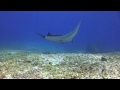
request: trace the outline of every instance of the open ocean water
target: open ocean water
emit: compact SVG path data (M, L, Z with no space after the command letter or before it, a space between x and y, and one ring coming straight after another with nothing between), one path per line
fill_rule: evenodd
M0 11L0 49L21 49L38 51L57 52L55 53L64 52L75 52L73 53L81 52L85 51L89 46L96 45L96 47L104 49L103 52L106 51L110 52L115 51L120 51L120 34L119 36L120 30L120 12L118 11ZM61 43L54 42L52 41L46 40L35 34L38 32L42 34L47 35L49 31L52 35L64 35L72 31L77 25L81 20L81 24L78 32L74 38L73 37L73 42Z

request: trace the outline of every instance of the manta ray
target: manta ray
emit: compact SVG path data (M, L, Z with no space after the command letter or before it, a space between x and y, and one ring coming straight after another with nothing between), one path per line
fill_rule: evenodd
M48 35L44 35L39 33L36 34L39 35L43 38L47 40L53 41L56 42L64 43L65 42L69 42L73 41L73 38L77 33L79 29L81 22L79 22L79 24L75 27L73 31L69 32L68 34L62 35L52 35L52 34L48 32Z

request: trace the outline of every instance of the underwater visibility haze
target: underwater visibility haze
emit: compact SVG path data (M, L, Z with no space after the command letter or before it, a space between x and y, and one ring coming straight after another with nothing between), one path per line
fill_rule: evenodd
M0 11L0 79L120 79L120 11Z
M5 49L26 50L40 52L61 53L70 53L89 52L116 52L120 51L120 12L118 11L0 11L0 49ZM60 43L44 39L38 35L37 34L39 33L46 36L49 35L65 35L73 31L80 21L81 21L81 23L77 33L76 34L73 38L71 42Z

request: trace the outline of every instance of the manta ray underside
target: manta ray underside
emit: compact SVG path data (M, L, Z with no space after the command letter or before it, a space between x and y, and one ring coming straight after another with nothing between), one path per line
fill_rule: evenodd
M79 29L81 22L75 27L75 29L69 33L65 35L51 35L48 31L48 35L44 35L39 33L36 35L39 35L45 39L48 40L56 42L61 42L62 43L67 42L71 42L73 38L77 33Z

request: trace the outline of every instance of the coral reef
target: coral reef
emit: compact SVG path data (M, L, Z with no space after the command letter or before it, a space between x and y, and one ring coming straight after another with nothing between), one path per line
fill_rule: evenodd
M53 54L37 53L21 50L1 50L0 53L0 79L111 79L109 78L116 79L120 79L120 54L119 52L113 53L101 53L97 54L79 53L63 53Z

